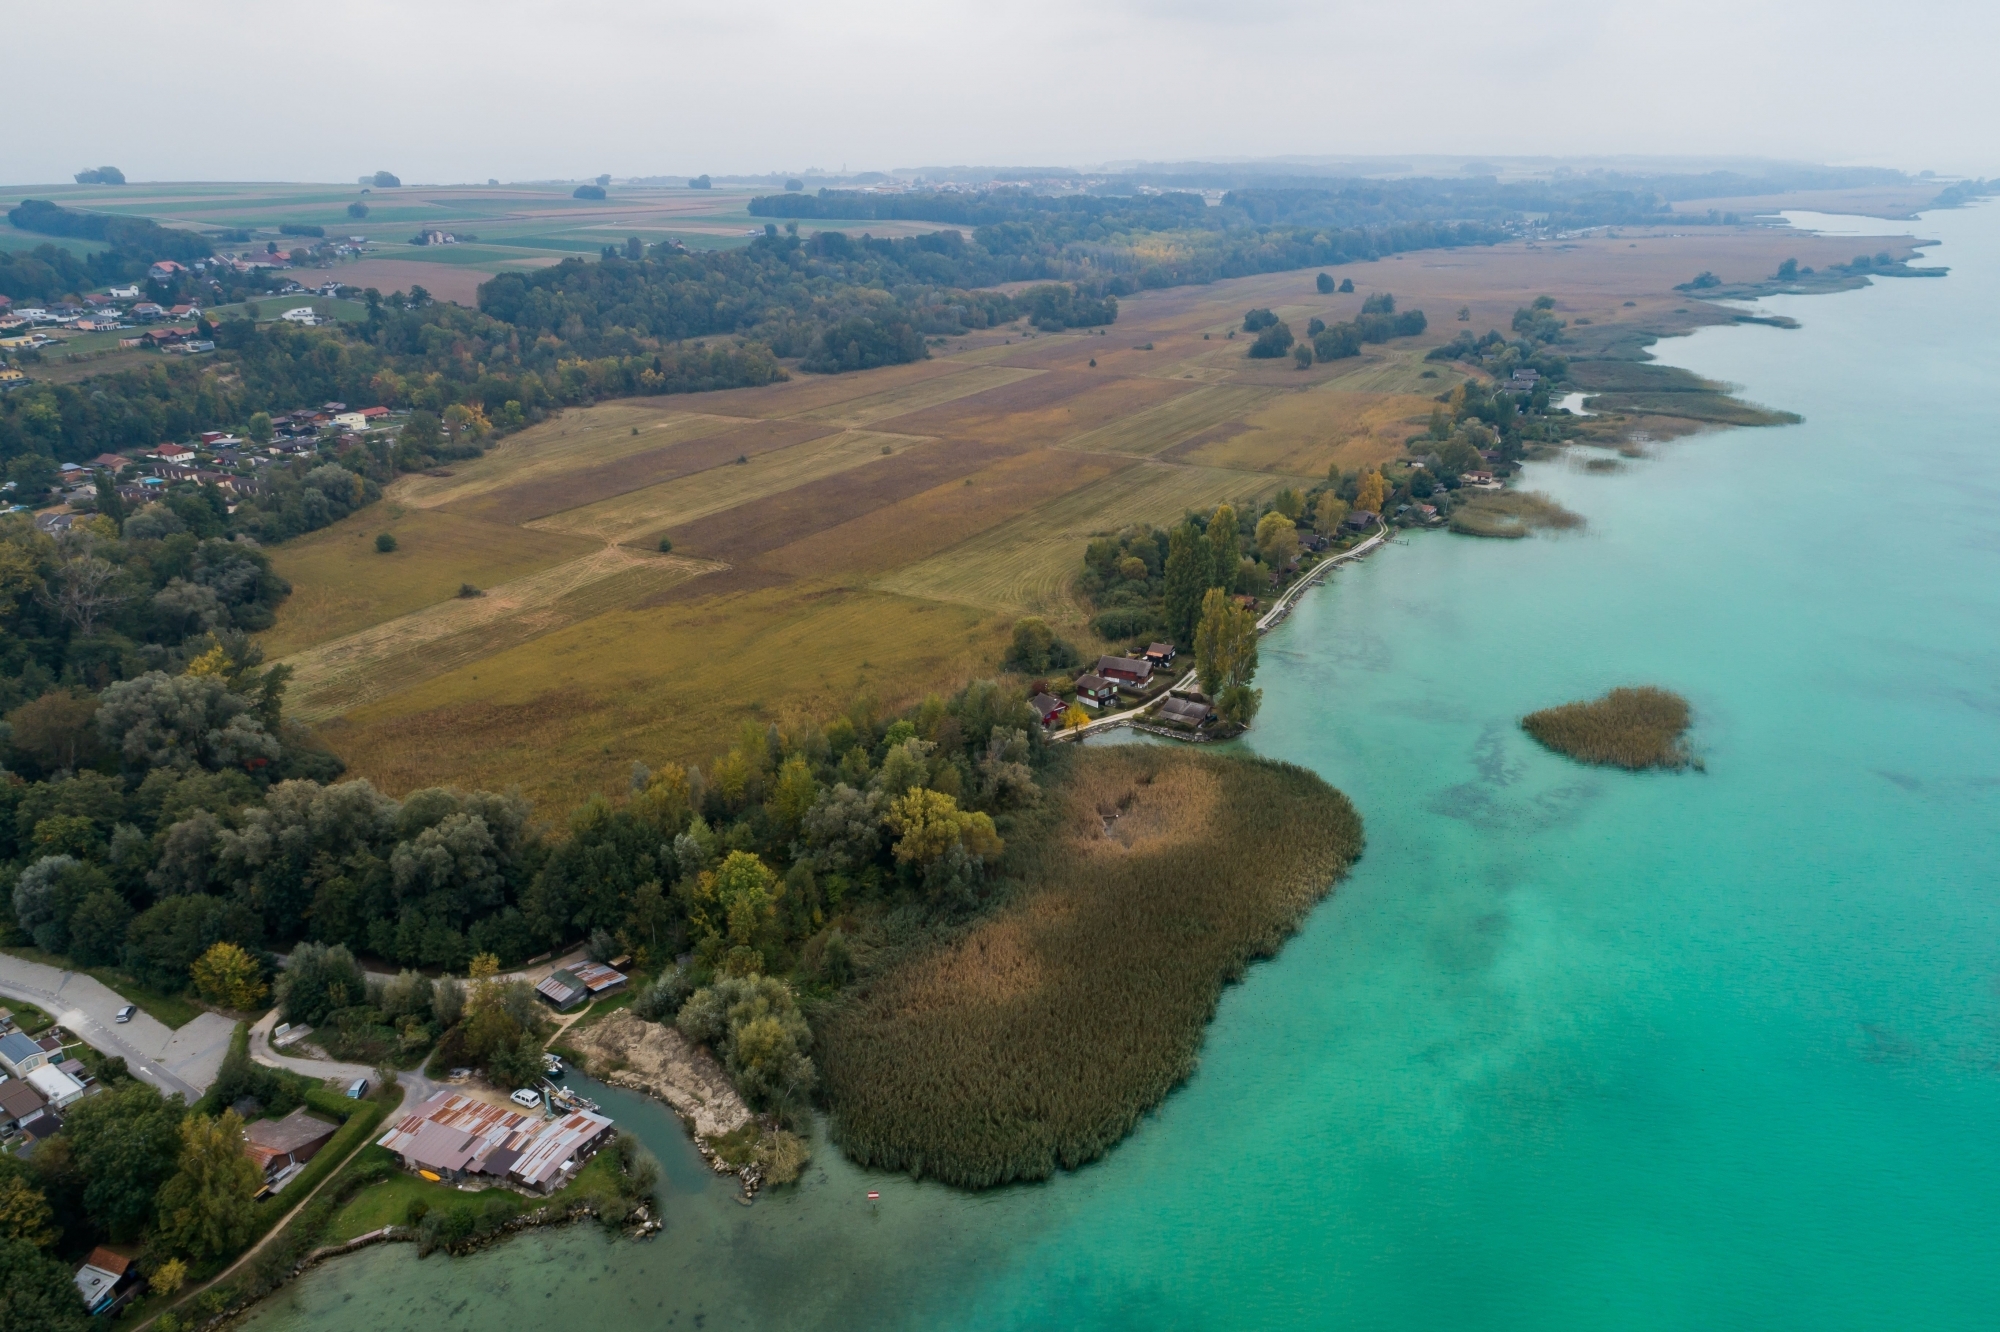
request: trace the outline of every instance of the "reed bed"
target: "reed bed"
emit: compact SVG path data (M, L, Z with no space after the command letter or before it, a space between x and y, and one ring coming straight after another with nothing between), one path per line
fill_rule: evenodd
M1575 702L1529 714L1520 722L1529 735L1548 748L1584 762L1637 770L1653 767L1678 769L1695 763L1684 737L1692 714L1685 698L1659 687L1620 687L1591 702Z
M837 1141L856 1162L976 1188L1041 1178L1102 1156L1189 1074L1223 988L1253 960L1273 955L1362 849L1362 824L1346 798L1305 769L1266 761L1134 746L1078 751L1034 818L1015 826L1008 868L1022 885L1003 908L950 939L902 957L819 1018L819 1051Z
M1450 527L1452 531L1480 537L1511 539L1524 538L1536 529L1572 529L1584 525L1583 517L1565 508L1549 496L1538 492L1508 490L1482 493L1465 502L1451 514Z

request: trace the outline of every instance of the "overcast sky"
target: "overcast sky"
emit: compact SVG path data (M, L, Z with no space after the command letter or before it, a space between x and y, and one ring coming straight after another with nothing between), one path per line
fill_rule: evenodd
M1477 0L1320 0L864 0L730 4L709 0L345 0L307 5L285 0L65 0L10 7L4 23L11 104L0 152L0 181L42 183L105 162L138 179L346 180L382 167L415 182L904 167L952 163L1070 165L1115 160L1311 154L1715 154L1775 156L2000 175L2000 3L1964 0L1886 8L1843 0Z

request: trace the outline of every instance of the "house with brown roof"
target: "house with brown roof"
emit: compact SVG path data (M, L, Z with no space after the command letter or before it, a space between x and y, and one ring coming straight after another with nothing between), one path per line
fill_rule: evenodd
M255 1121L244 1129L245 1153L269 1180L294 1166L301 1166L312 1159L331 1139L340 1125L311 1114L301 1106L281 1119Z
M1103 706L1115 701L1117 693L1117 684L1112 681L1094 673L1087 673L1078 677L1075 682L1075 689L1079 700Z
M1029 702L1036 712L1041 723L1045 728L1060 724L1067 707L1063 700L1048 693L1040 693L1033 696Z
M1143 685L1150 680L1154 668L1147 660L1104 656L1099 659L1094 673L1122 684Z
M1207 724L1213 717L1212 709L1205 703L1178 697L1169 697L1160 704L1159 714L1161 719L1168 722L1197 728Z
M46 1102L39 1092L25 1080L11 1077L0 1081L0 1133L11 1133L25 1122L30 1121L43 1112Z
M136 1275L131 1270L131 1260L101 1246L92 1251L85 1263L75 1273L73 1279L87 1310L93 1315L107 1312L118 1300L118 1289Z
M1167 642L1153 642L1149 646L1144 654L1144 659L1155 669L1160 669L1173 662L1177 654L1174 644Z

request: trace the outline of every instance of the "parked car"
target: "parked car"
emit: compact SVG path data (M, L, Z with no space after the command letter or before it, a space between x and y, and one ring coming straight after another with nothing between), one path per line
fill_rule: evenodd
M119 1009L115 1014L114 1021L120 1024L128 1023L137 1011L136 1005L128 1004Z
M370 1084L368 1079L364 1077L355 1079L348 1087L346 1094L349 1099L361 1099L367 1094Z
M538 1091L528 1088L520 1088L511 1093L510 1099L515 1103L526 1108L539 1107L541 1103L541 1096Z

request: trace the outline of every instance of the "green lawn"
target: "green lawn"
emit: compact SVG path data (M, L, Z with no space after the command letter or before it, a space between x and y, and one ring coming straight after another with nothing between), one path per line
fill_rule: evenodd
M12 1020L24 1033L32 1035L37 1034L52 1024L53 1018L47 1013L32 1005L16 1000L6 999L0 1001L0 1007L6 1007L12 1014Z
M388 1225L407 1225L410 1204L422 1200L432 1211L466 1204L476 1208L497 1196L513 1202L517 1213L539 1206L542 1202L505 1188L461 1189L448 1183L434 1183L400 1171L391 1178L362 1190L336 1214L321 1242L334 1245ZM596 1154L569 1184L545 1201L560 1208L588 1193L603 1189L615 1190L616 1152L608 1149ZM372 1144L356 1157L357 1164L367 1161L371 1152L386 1160L392 1159L387 1150Z

